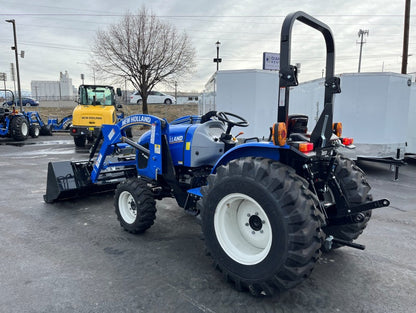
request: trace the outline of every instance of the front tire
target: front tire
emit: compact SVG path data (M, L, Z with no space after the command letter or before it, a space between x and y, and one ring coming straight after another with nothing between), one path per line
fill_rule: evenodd
M119 184L116 190L114 199L115 211L121 226L127 231L134 234L142 233L152 226L156 217L156 204L151 190L144 181L137 179L130 179Z
M29 129L29 133L32 138L35 138L39 137L40 133L40 127L37 125L36 124L32 124Z
M254 295L266 294L271 295L276 290L284 290L294 287L310 275L319 256L323 238L321 227L323 220L321 213L316 207L317 199L307 188L307 183L297 175L292 168L273 160L256 158L244 158L235 160L218 169L216 174L209 176L207 186L200 189L203 195L201 202L202 228L207 248L214 261L214 266L222 272L228 281L232 282L237 290L248 290Z
M169 105L173 104L172 103L172 100L170 99L165 99L164 104Z

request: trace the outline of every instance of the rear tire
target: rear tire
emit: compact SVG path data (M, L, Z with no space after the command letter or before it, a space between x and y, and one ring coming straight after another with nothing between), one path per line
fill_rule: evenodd
M127 231L134 234L142 233L152 226L156 217L156 203L153 196L153 193L144 181L137 179L129 179L119 184L116 190L114 199L115 211L121 226Z
M347 158L338 155L336 161L335 177L340 185L343 192L351 206L356 206L373 200L372 196L369 192L371 188L367 181L365 174L354 162ZM344 225L330 225L323 228L324 231L327 236L331 235L334 237L351 242L359 237L366 227L371 217L372 210L361 212L361 221L357 223L353 223ZM331 248L334 249L344 246L342 244L334 243Z
M74 136L74 143L76 147L85 147L86 141L86 137L85 135L82 135L78 136Z
M231 161L226 165L218 168L217 173L208 177L208 185L200 189L203 195L200 205L202 220L202 228L207 249L214 261L214 266L221 271L227 280L233 283L237 290L248 290L254 295L272 295L275 290L284 290L294 287L310 275L320 255L320 248L324 238L321 228L323 217L316 207L317 199L307 188L307 183L295 173L293 169L283 164L269 159L251 158L244 158Z
M22 141L27 139L29 132L29 124L27 120L24 116L15 116L12 120L10 124L11 137L15 140L18 141Z

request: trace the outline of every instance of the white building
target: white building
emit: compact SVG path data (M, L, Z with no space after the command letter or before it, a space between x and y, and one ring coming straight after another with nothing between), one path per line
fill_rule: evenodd
M35 99L40 100L73 100L76 93L74 86L72 84L72 79L68 77L70 76L66 70L65 73L60 72L60 79L57 81L31 81L31 94Z

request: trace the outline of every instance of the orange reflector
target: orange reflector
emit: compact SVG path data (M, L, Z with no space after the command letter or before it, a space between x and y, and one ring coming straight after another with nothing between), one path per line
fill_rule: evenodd
M314 147L313 143L306 142L304 143L299 143L299 147L298 148L300 152L306 153L312 151L313 151Z
M281 122L277 123L275 123L272 128L272 133L273 143L276 145L282 146L286 144L287 134L287 128L285 123Z
M342 143L347 146L353 144L353 138L342 138Z
M333 132L336 136L341 137L342 133L342 123L338 123L340 122L336 123L333 123Z

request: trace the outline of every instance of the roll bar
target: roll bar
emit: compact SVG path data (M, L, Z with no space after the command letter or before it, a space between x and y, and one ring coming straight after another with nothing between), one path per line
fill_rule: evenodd
M325 40L326 46L326 70L325 85L324 108L318 121L311 135L311 141L317 147L326 147L329 143L330 138L332 134L333 106L333 93L341 93L340 86L340 79L334 76L335 54L334 42L331 30L327 25L307 14L301 11L289 14L284 20L281 31L280 56L279 88L278 109L278 122L288 122L289 102L289 87L298 85L297 74L297 70L296 66L290 65L292 28L295 21L297 20L321 32Z

